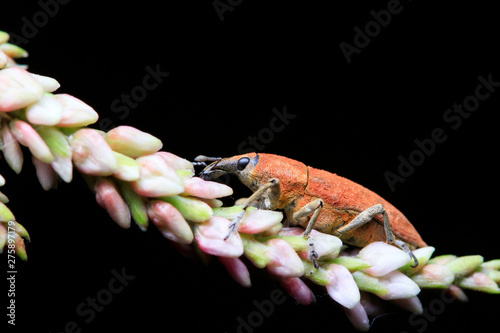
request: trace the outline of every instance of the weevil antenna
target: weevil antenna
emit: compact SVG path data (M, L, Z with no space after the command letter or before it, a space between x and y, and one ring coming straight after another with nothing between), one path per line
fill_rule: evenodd
M211 162L218 161L222 160L222 157L211 157L203 155L199 155L193 160L196 162Z
M191 162L194 166L202 166L206 167L207 165L206 161L207 162L213 162L222 160L222 158L220 157L210 157L203 155L199 155L193 160L195 161Z

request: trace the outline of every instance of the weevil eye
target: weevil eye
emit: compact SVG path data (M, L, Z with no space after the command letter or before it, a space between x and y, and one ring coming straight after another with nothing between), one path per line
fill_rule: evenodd
M242 157L244 158L239 159L237 163L237 168L240 172L241 171L247 166L250 161L251 160L247 157Z

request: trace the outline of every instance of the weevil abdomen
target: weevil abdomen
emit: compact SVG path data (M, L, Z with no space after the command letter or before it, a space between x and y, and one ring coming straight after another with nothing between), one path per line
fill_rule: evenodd
M297 208L302 206L318 198L324 200L324 205L313 229L327 233L334 234L337 229L347 224L361 212L377 204L381 204L385 209L391 223L392 230L397 238L408 244L411 248L424 247L426 244L413 226L405 216L391 204L374 192L348 179L323 170L308 167L308 180L304 195L295 202ZM342 239L346 244L362 247L374 241L385 241L386 237L382 216L376 216L373 223L367 223L343 235Z

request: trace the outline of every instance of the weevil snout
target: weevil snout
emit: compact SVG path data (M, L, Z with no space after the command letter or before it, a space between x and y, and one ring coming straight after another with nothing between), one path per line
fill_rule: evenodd
M226 174L233 174L237 175L241 182L248 185L252 177L251 172L258 162L258 154L247 154L243 155L240 155L227 158L211 158L204 156L198 156L194 161L201 162L212 161L212 163L207 166L200 172L199 177L205 180L213 180Z
M207 166L200 172L199 177L205 180L213 180L225 174L224 170L218 169L216 168L219 161L214 161L216 162L213 162Z

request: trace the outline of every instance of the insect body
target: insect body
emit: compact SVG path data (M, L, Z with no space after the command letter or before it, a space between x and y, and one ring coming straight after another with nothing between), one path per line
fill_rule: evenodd
M326 171L307 166L301 162L281 156L269 154L250 153L222 159L212 159L201 156L196 161L216 160L202 171L200 176L206 180L212 180L226 174L235 174L239 180L254 192L243 205L245 210L249 205L256 203L259 208L284 210L289 225L300 225L305 228L304 236L308 237L312 228L321 232L336 235L346 244L361 247L375 241L385 241L400 247L415 259L415 267L419 263L410 250L426 246L426 244L413 226L403 214L392 205L374 192L352 181ZM314 246L310 241L311 256L316 266ZM244 212L233 222L232 230L236 229L240 218L244 216Z

